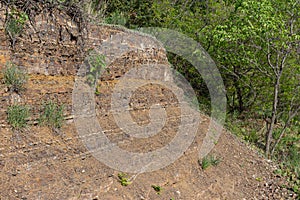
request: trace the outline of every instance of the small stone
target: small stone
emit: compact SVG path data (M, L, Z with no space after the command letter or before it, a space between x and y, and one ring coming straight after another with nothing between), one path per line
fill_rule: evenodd
M12 172L12 176L16 176L18 173L16 172Z
M264 186L267 187L268 187L268 183L265 183Z

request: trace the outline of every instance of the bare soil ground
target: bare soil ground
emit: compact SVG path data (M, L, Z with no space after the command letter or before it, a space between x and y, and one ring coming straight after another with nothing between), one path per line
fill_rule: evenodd
M0 194L2 199L106 199L214 199L293 199L292 193L279 187L285 183L283 179L272 174L274 167L255 152L240 142L229 133L224 132L212 154L222 157L222 162L217 166L202 170L198 163L197 150L197 139L185 154L179 160L167 167L156 172L128 175L132 183L125 187L120 184L117 177L118 172L105 166L89 154L78 139L74 126L68 124L58 133L54 133L47 128L38 128L34 127L21 133L12 133L11 131L1 130L1 190ZM152 185L158 185L162 187L162 191L159 195L153 190ZM206 122L199 127L199 132L208 127Z
M0 200L6 200L25 199L29 200L34 199L52 200L71 199L127 200L131 199L138 200L147 199L181 200L244 199L297 199L296 195L286 188L280 187L287 184L283 178L273 173L276 166L262 157L255 151L228 132L224 131L211 154L219 157L223 160L216 166L203 170L198 162L198 151L208 128L209 118L203 115L197 135L194 141L187 151L175 162L164 168L157 171L138 174L128 174L128 178L132 183L127 186L122 186L118 178L119 171L113 170L97 160L89 153L80 140L73 121L68 119L62 128L53 130L47 127L40 127L32 124L22 131L12 131L8 124L2 122L0 130ZM47 94L47 90L56 90L62 92L70 92L73 86L73 78L54 79L54 77L42 78L38 76L29 81L30 86L24 95L28 97L35 94L37 99L40 94ZM108 134L109 138L124 149L134 151L147 151L159 148L169 142L172 132L161 133L158 137L153 137L151 141L137 140L123 141L122 134L117 132ZM99 120L103 125L111 128L115 124L106 116L99 116ZM158 195L151 185L161 186L162 190ZM2 93L6 93L3 86Z

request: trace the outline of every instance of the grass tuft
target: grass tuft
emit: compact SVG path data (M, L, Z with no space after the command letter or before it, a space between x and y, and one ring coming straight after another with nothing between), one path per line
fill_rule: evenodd
M199 159L199 163L202 169L204 170L210 167L211 166L217 166L221 161L221 159L217 157L213 156L207 156L203 158L201 162Z
M13 106L9 106L7 112L7 119L9 123L13 128L14 129L21 129L25 127L26 127L27 123L26 119L29 117L29 108L25 106L19 105L11 105Z
M24 71L22 70L12 63L8 63L7 62L6 67L3 72L4 75L3 80L4 80L4 84L8 87L9 91L16 92L18 93L19 92L25 89L25 87L24 86L27 81L28 78Z
M59 106L58 104L52 101L49 101L43 104L43 111L41 115L40 114L39 123L41 125L45 125L54 128L61 128L64 120L63 114L64 106L62 105Z

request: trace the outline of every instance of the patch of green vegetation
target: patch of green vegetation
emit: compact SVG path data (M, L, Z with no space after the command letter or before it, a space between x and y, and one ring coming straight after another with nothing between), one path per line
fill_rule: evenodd
M89 67L89 69L87 73L87 84L88 82L89 86L94 87L96 84L97 79L100 74L102 69L105 68L106 64L105 63L105 56L101 54L99 54L95 51L93 50L91 51L90 51L88 56L87 57L87 63Z
M278 166L280 167L273 172L277 174L286 178L288 182L288 185L283 185L280 187L288 188L294 192L299 196L300 196L300 178L298 173L296 172L298 171L294 171L291 169L295 169L288 166L286 166L286 163L282 163ZM298 153L299 155L299 152Z
M43 108L41 116L40 114L39 123L41 125L45 125L54 128L61 128L61 127L63 123L64 119L63 115L64 105L60 105L60 106L56 103L52 101L47 101L49 102L43 103Z
M202 169L204 170L211 166L217 166L221 161L221 159L212 155L210 156L206 156L200 161L199 159L199 163Z
M27 14L25 12L16 10L17 9L12 9L10 13L8 13L8 17L5 28L6 32L10 37L13 40L15 40L16 37L20 35L20 34L23 30L24 26L26 22L29 18Z
M125 26L128 20L122 12L120 12L116 11L116 12L111 13L111 15L105 18L105 22L109 24L112 24Z
M7 63L5 68L3 72L4 76L3 78L4 82L4 84L8 87L9 91L16 92L18 93L19 92L25 89L25 87L24 86L28 79L28 78L24 71L22 70L12 63L8 62L10 63Z
M118 176L119 182L120 182L122 186L127 186L131 184L132 182L129 181L127 175L128 174L123 173L119 173Z
M157 194L160 194L162 190L162 187L157 185L152 185L151 187L155 190Z
M13 106L9 106L7 112L7 119L9 123L13 128L14 129L21 129L25 127L26 127L27 123L26 119L29 117L29 108L25 106L21 105L11 105Z

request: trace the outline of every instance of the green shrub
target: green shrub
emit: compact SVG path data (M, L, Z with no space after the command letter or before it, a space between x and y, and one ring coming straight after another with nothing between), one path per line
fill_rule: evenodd
M39 123L40 125L44 125L55 128L60 128L62 125L64 120L63 113L64 106L62 105L60 106L55 103L56 102L49 101L43 104L43 110L41 116L40 114Z
M8 107L7 114L8 114L7 119L9 123L13 128L14 129L20 129L26 127L27 123L26 120L29 116L29 108L25 106L19 105L13 105Z
M24 86L24 85L27 81L28 78L24 71L20 69L15 65L12 63L7 63L6 67L3 72L4 76L3 78L4 80L4 84L8 87L9 91L19 92L25 89Z
M123 13L121 12L115 11L117 12L113 12L109 17L105 18L105 22L109 24L112 24L125 26L128 20L127 19Z

